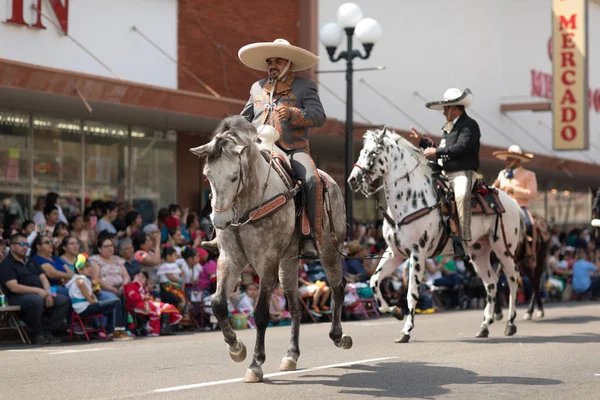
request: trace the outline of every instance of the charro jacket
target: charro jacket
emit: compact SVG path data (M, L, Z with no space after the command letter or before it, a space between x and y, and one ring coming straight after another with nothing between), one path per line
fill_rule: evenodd
M443 165L443 169L447 172L452 172L470 170L475 170L479 169L480 130L476 121L471 118L464 112L457 120L450 133L444 132L441 142L436 151L436 158L442 161ZM433 142L423 137L419 143L419 147L424 148L435 146Z
M249 99L241 114L257 127L263 124L272 126L280 132L282 137L277 145L286 150L304 149L309 152L308 133L309 128L322 126L326 120L326 116L317 91L317 84L311 80L296 76L292 73L283 81L277 81L273 97L273 105L269 105L270 93L273 83L266 79L255 82L251 87ZM285 106L290 107L290 120L280 120L277 115L272 109L279 106Z

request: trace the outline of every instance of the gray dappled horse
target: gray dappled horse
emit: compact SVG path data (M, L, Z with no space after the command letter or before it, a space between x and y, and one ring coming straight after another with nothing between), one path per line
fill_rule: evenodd
M410 258L410 273L407 297L409 313L400 338L395 341L403 344L410 340L410 333L414 326L414 314L419 295L418 287L422 281L426 259L433 256L445 229L434 189L431 166L421 151L399 135L384 129L366 132L363 148L348 181L354 191L358 191L368 196L376 192L373 185L375 180L382 178L388 206L387 213L392 220L384 219L383 233L388 247L371 279L370 284L378 300L381 312L389 312L396 316L402 312L388 306L378 290L378 283L397 268L405 259ZM495 272L490 263L490 255L493 250L499 259L505 272L510 290L509 315L504 335L514 335L517 330L515 325L517 284L518 272L511 254L515 250L522 236L524 216L519 206L505 192L498 190L498 196L506 211L502 215L503 227L494 238L495 225L498 217L494 215L473 215L471 219L471 232L474 239L468 243L468 251L476 272L483 281L487 294L487 302L482 323L476 337L488 337L489 327L493 322L499 270ZM448 241L440 254L453 254L451 240ZM406 223L404 218L416 213L423 216ZM501 315L496 315L496 319L501 319Z
M278 196L292 193L279 174L271 171L271 165L261 154L254 140L258 136L255 127L240 115L224 118L215 131L212 140L205 145L189 150L200 158L207 157L204 172L210 183L212 199L211 219L215 227L221 255L218 260L216 293L212 301L212 308L221 328L231 359L241 363L246 357L246 346L238 339L229 321L227 301L246 265L252 265L260 278L260 291L254 314L256 326L256 341L253 359L244 377L245 382L259 382L263 380L262 364L265 360L265 333L270 317L270 305L272 294L279 278L287 298L292 319L291 330L291 340L286 356L281 360L280 371L295 370L300 353L299 346L299 332L302 310L298 295L299 227L296 221L296 212L293 199L288 199L277 211L269 213L262 218L243 224L257 207ZM344 239L346 234L345 208L341 191L333 179L323 172L318 171L327 182L329 195L325 197L325 206L331 209L332 221L325 217L323 231L336 234L323 235L320 258L332 290L332 322L329 335L336 346L345 349L352 348L352 338L343 334L341 322L345 283L341 261L341 243L333 244L333 236ZM261 208L261 213L268 210Z

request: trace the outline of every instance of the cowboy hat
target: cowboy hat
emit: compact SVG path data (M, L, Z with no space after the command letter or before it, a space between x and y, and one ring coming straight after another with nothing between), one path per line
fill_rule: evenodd
M507 151L497 151L493 152L493 156L500 160L504 161L508 158L516 158L520 159L524 162L530 162L534 157L534 155L530 153L524 153L518 145L511 145Z
M471 90L467 88L463 91L456 88L450 88L445 91L443 96L443 100L439 101L430 102L426 103L426 107L435 110L442 110L446 106L456 106L461 105L467 108L471 105L473 96Z
M238 56L242 63L253 69L261 71L268 71L267 59L276 57L286 59L293 63L292 71L301 71L312 67L318 63L319 57L309 51L299 47L291 45L286 39L277 39L272 42L262 42L250 44L242 47L238 52Z
M348 252L348 254L352 255L357 253L363 250L365 248L364 247L360 242L359 240L352 240L354 241L350 241L347 246Z

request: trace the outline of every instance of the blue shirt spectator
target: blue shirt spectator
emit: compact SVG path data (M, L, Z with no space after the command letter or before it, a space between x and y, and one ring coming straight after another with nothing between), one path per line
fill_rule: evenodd
M573 267L572 288L574 292L579 293L583 293L587 291L590 287L592 282L591 274L597 271L597 267L592 263L585 260L581 259L574 263Z

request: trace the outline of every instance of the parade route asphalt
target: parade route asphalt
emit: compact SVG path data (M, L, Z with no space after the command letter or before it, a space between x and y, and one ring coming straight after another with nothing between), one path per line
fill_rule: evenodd
M344 332L353 336L354 346L349 351L336 348L328 337L329 323L303 324L301 328L301 355L297 371L279 373L277 369L289 341L289 327L270 327L267 332L267 359L264 365L265 383L246 384L241 381L250 360L255 331L236 331L248 349L248 359L238 364L230 360L220 332L204 332L157 338L143 338L125 342L83 342L45 347L0 344L0 399L219 399L283 399L288 400L311 399L425 398L466 399L600 399L600 303L571 302L547 306L545 319L537 321L521 321L524 309L519 308L518 331L514 337L504 337L504 320L492 325L489 339L475 339L482 316L482 310L450 312L417 316L410 344L394 344L393 339L399 335L403 323L389 318L344 323Z

